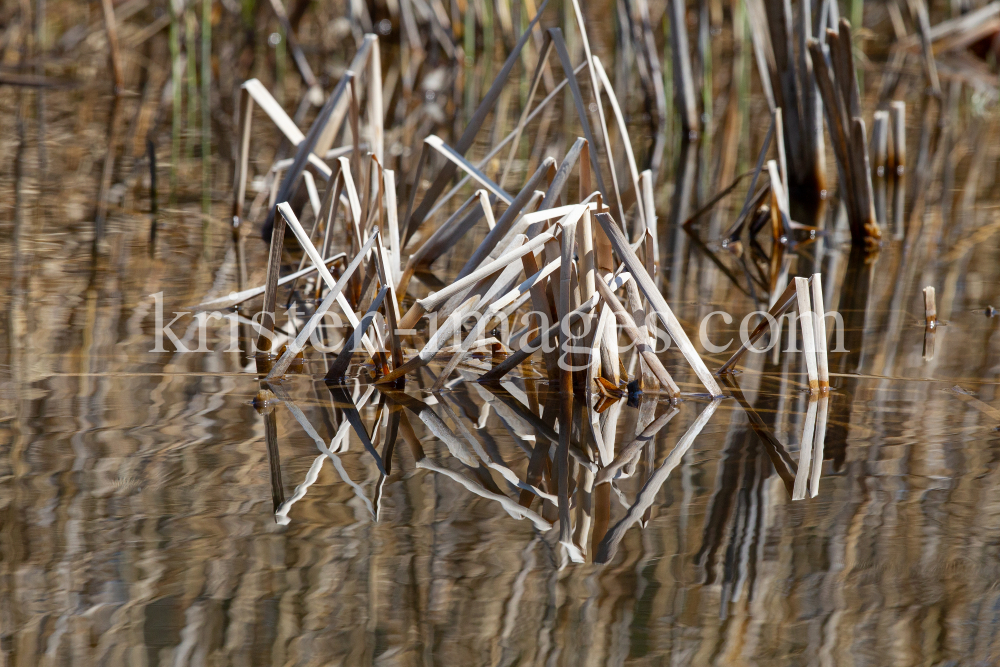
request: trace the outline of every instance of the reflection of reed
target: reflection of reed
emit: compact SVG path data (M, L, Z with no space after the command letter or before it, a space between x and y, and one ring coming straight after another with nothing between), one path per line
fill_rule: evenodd
M595 555L596 562L606 562L612 559L627 529L641 517L651 506L660 488L691 446L715 411L718 404L717 398L702 412L680 439L674 449L668 456L665 462L653 473L640 492L636 500L623 519L610 530L602 541Z
M623 448L618 457L605 463L599 453L604 447L613 450L622 399L599 416L592 408L576 403L568 393L546 404L542 415L514 396L528 397L509 381L507 387L489 386L482 396L499 414L507 415L503 425L524 443L525 472L523 478L503 458L493 443L491 455L473 430L483 432L483 425L470 426L448 403L463 404L448 394L430 403L400 391L381 391L371 433L362 419L358 406L347 390L330 385L339 414L361 442L380 472L373 499L366 498L338 465L342 478L352 486L377 520L383 485L391 469L391 457L398 434L409 441L416 468L433 471L480 497L495 502L514 519L528 518L543 533L558 523L559 540L565 557L582 563L593 541L595 562L610 561L629 526L640 520L644 527L658 491L714 413L719 401L712 402L686 431L665 463L645 473L643 490L633 504L626 501L616 483L633 475L643 448L652 454L650 443L679 410L668 405L665 413L655 419L656 401L644 400L643 417L637 422L635 439ZM271 388L322 451L289 501L284 500L279 467L271 476L277 521L288 524L292 506L306 495L319 476L325 456L340 463L331 450L337 447L343 425L328 447L300 408L280 384L271 384ZM451 459L461 465L468 474L463 475L427 454L413 433L406 414L411 414L447 449ZM608 533L612 488L629 511ZM266 434L273 430L274 412L265 412ZM525 430L534 431L534 448L522 439ZM541 502L540 514L530 509L536 498ZM385 458L375 451L380 438Z
M295 377L282 386L316 434L312 435L285 401L275 406L282 474L289 490L311 479L317 436L335 455L357 490L324 465L291 509L289 525L273 533L263 424L243 405L254 393L237 378L191 367L195 357L176 355L154 380L106 375L115 339L102 334L77 343L78 361L44 371L25 363L28 387L48 387L46 394L23 395L12 462L3 469L2 596L20 640L6 656L11 664L114 659L139 647L161 657L273 655L297 664L319 654L351 663L392 645L401 655L482 662L492 654L529 661L535 655L575 655L583 633L587 652L602 657L640 649L653 657L719 652L756 659L774 651L800 650L838 660L855 651L910 657L879 638L897 628L900 604L955 630L938 654L991 656L995 646L962 629L969 619L989 627L978 600L997 601L981 588L994 529L987 517L996 495L988 448L952 449L951 442L987 439L997 420L949 394L894 383L874 394L876 382L853 376L849 403L843 385L834 392L829 437L845 456L840 475L823 479L818 498L791 504L758 439L733 401L725 401L658 492L646 528L625 532L614 559L599 570L588 564L560 570L561 549L554 534L510 517L498 503L473 494L451 474L482 492L487 487L405 406L402 412L424 454L399 441L383 486L378 524L358 494L372 502L381 476L354 434L347 449L329 444L348 420ZM522 379L511 379L506 394L467 382L421 403L435 413L511 501L530 495L530 511L552 524L559 516L553 453L562 429L559 402L547 404ZM658 406L653 421L638 434L638 411L622 403L598 415L579 405L568 444L568 497L580 499L586 488L586 463L595 466L589 542L574 530L570 539L592 559L602 519L604 535L627 515L617 491L631 504L696 416L692 402ZM763 372L755 388L750 370L736 377L752 410L787 443L779 421L802 427L793 392L779 413L774 372ZM76 318L90 317L90 331L115 331L123 305L95 284L93 298L76 306ZM615 459L644 443L641 453L620 467L605 484L591 425L595 420ZM370 434L381 396L377 388L361 387L351 398ZM714 548L711 585L701 585L694 558L706 543ZM883 320L876 316L862 344L869 351L880 348ZM234 355L220 352L196 363L223 370L233 368ZM960 369L967 360L944 347L936 358L943 368ZM919 334L893 365L919 363ZM524 483L534 453L542 454L537 483ZM450 475L417 468L416 458L430 459ZM577 499L569 511L575 529L586 515ZM48 414L52 425L40 435L34 414ZM506 467L524 486L511 486L496 465ZM864 299L862 309L878 313L884 301ZM786 638L807 632L817 639L799 644ZM102 638L94 648L79 639L93 632ZM730 405L733 427L717 432ZM813 605L807 613L789 609L789 602ZM107 408L135 404L135 413ZM134 477L139 484L111 484Z
M395 389L381 392L370 433L353 399L346 390L330 386L345 425L349 424L380 472L372 500L363 499L377 521L381 499L398 433L410 442L415 468L435 472L483 499L495 502L513 519L527 519L544 534L558 524L558 539L564 558L580 563L589 558L598 564L612 561L629 527L639 522L645 528L658 492L717 410L717 398L688 427L664 462L656 467L652 441L679 411L671 406L657 419L655 401L642 401L634 439L607 462L601 451L616 451L615 440L622 399L600 414L565 394L546 403L540 415L517 384L507 381L506 387L487 385L480 395L497 413L507 415L503 422L511 436L522 442L525 431L533 431L535 446L524 444L521 464L504 459L478 419L472 426L449 403L468 415L475 414L474 406L449 394L437 394L431 403ZM808 403L797 463L792 462L786 448L748 402L731 375L726 379L794 501L818 495L826 431L828 395L812 396ZM427 453L413 433L406 414L414 415L426 430L447 448L449 459L464 468L465 475ZM272 388L323 452L329 452L311 424L280 384ZM317 478L323 457L318 458L293 496L277 513L279 522L287 524L292 503L300 500ZM633 476L644 449L651 456L640 479L641 487L634 501L628 501L617 484ZM612 525L612 495L617 495L626 513ZM745 438L732 440L742 456L758 447ZM487 445L495 454L489 454L477 431L488 438ZM380 437L382 452L391 456L384 459L376 451ZM538 513L530 508L537 501L541 504ZM523 477L513 469L524 469Z

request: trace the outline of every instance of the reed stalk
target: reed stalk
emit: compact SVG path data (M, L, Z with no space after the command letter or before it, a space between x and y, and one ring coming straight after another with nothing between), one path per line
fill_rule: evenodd
M150 230L150 250L152 251L155 246L158 225L157 174L156 147L152 139L147 137L146 144L150 183L149 194L150 192L150 215L151 219Z
M289 342L285 351L272 368L266 379L268 381L275 380L283 376L296 356L304 350L307 342L333 304L339 300L343 299L342 292L379 236L377 228L372 235L347 267L337 282L330 289L325 297L306 324L302 328L294 340ZM361 322L351 322L363 337L366 327L360 327Z
M933 286L928 286L923 289L926 329L932 330L936 328L938 323L937 316L935 289Z
M323 258L319 254L288 204L285 202L278 205L278 210L285 222L292 230L302 247L329 288L335 289L337 282L330 273ZM342 294L338 294L336 298L339 307L352 326L358 327L359 321L350 305ZM362 341L370 355L375 356L377 351L365 335Z
M817 335L815 331L814 313L811 302L808 278L796 277L794 281L799 317L799 322L802 332L804 355L806 363L810 392L818 392L820 388L816 355L816 345Z
M171 201L174 201L177 185L177 171L181 155L182 99L182 65L180 47L180 16L183 9L183 0L170 0L169 6L171 20L169 30L169 45L172 70L171 77L172 110L171 117L171 150L170 185Z
M877 249L882 234L875 213L870 162L864 122L861 118L860 95L852 53L851 26L847 19L840 19L838 31L826 30L826 40L829 44L830 63L829 67L821 44L815 39L807 40L816 79L823 102L837 164L841 190L847 208L853 243L871 250Z
M102 5L105 28L109 49L109 59L111 66L113 76L114 90L115 95L121 95L124 91L124 75L118 37L116 20L112 0L102 0Z
M205 215L205 225L207 226L211 210L211 94L212 68L212 0L203 0L202 5L201 40L201 148L202 170L202 210Z
M892 148L893 152L892 163L893 169L898 176L902 176L905 172L906 158L906 134L905 130L906 108L906 103L903 101L893 101L890 106L892 134Z
M472 145L478 132L494 105L535 25L539 22L548 0L544 0L535 16L508 57L460 138L453 147L456 153L464 156ZM403 221L404 237L404 244L422 223L448 183L456 173L457 168L455 164L449 161L442 168L424 195L420 205ZM491 27L483 27L492 45ZM419 184L419 168L413 193ZM574 69L570 67L566 69L568 75ZM575 79L570 78L571 85L575 85Z
M388 286L383 286L373 300L367 311L361 319L358 327L356 327L346 336L344 345L324 378L327 383L336 383L346 376L353 352L361 338L372 324L375 315L389 290Z
M198 48L198 22L194 7L194 1L185 5L184 20L185 54L186 71L185 76L187 110L185 152L186 157L190 159L194 156L195 140L195 134L199 123L198 106L200 97L198 86L197 52Z
M642 332L632 317L603 280L599 280L595 283L603 301L608 305L622 329L631 340L659 383L666 389L670 397L676 397L680 396L680 390L666 369L656 356L650 344L648 334Z
M888 153L889 125L889 111L875 111L873 123L871 142L872 168L873 175L883 178L887 175Z
M284 218L277 220L272 230L266 278L265 280L263 309L261 319L261 330L256 343L256 349L265 353L269 352L271 348L271 336L264 334L273 334L275 325L275 314L278 280L280 273L285 227Z
M436 389L442 388L444 382L451 374L480 338L482 334L496 316L502 316L509 306L520 301L522 297L529 295L532 289L539 285L543 285L545 279L559 268L562 262L561 258L551 262L534 273L514 289L509 291L501 297L490 301L490 305L480 314L475 325L464 340L458 352L453 355L439 375L434 387Z
M750 333L743 345L718 369L717 374L722 375L730 373L742 357L764 333L770 328L769 319L763 318ZM793 283L788 285L780 295L775 298L768 312L772 320L777 320L794 305L797 297L797 286ZM773 336L778 332L772 332Z
M525 361L558 333L561 322L555 322L546 329L533 337L502 362L479 378L479 382L484 384L497 383L508 373ZM596 294L570 313L570 317L588 315L597 304L600 298L599 294ZM612 276L610 280L612 289L616 289L622 286L629 277L628 273L620 276Z
M712 397L721 396L721 390L688 338L682 327L621 231L607 214L599 213L597 219L613 248L637 282L640 289L651 305L653 311L664 325L667 331Z
M827 354L827 335L823 295L822 276L819 272L809 278L811 289L811 299L813 311L815 342L815 348L817 360L817 377L820 391L827 391L830 385L829 374L829 366Z

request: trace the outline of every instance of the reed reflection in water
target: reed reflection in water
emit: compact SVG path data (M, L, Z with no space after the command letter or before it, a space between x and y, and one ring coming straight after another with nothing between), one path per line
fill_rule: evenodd
M313 362L274 388L267 404L253 406L261 384L242 368L244 359L219 344L207 355L162 355L155 365L147 360L152 337L131 325L131 339L79 334L85 327L116 332L115 321L135 321L149 311L131 304L123 317L117 286L91 282L91 296L67 305L75 324L68 353L19 362L16 400L5 405L0 477L3 659L10 664L911 664L924 656L988 665L995 654L997 425L995 385L984 378L995 363L995 321L972 308L969 296L949 297L936 353L929 363L922 355L923 323L893 309L889 252L872 265L842 255L835 283L845 287L826 301L845 315L846 353L831 353L832 387L822 428L823 399L811 403L799 354L747 355L742 370L723 386L729 397L715 404L687 393L678 404L657 401L651 394L609 402L596 408L563 401L532 367L498 387L473 382L490 358L471 357L442 392L429 392L439 366L427 366L402 392L383 391L357 380L333 390ZM676 380L686 392L698 386L679 358L668 358ZM125 303L140 304L149 284L124 281ZM809 477L804 477L804 443L811 442ZM13 309L17 326L39 326ZM687 306L680 316L691 322L698 310Z
M313 513L327 501L311 497L327 458L355 496L355 531L351 552L370 557L366 590L354 590L345 605L365 605L376 628L392 635L393 660L418 661L431 656L478 664L536 663L555 658L559 664L603 664L627 658L657 664L668 656L687 664L779 664L864 658L886 627L897 627L900 608L867 609L892 594L917 617L931 618L940 602L922 602L932 579L971 588L975 570L964 556L951 555L922 573L928 549L940 548L932 524L921 523L923 549L906 558L906 545L914 540L900 515L919 516L926 500L898 503L863 498L854 485L881 486L876 466L869 481L856 473L865 461L837 462L828 452L844 454L843 423L827 429L830 410L844 395L811 396L786 375L771 378L750 366L739 376L726 378L733 399L672 404L641 395L589 406L546 390L544 383L520 378L495 386L478 384L469 370L444 393L379 391L370 386L329 387L330 400L294 381L301 407L282 384L272 387L290 414L321 452L278 514L280 523L314 522ZM305 414L329 423L326 441ZM338 456L349 457L358 465L352 480ZM429 369L419 382L428 387L437 380ZM855 627L870 625L871 634L855 638ZM364 444L355 453L346 442Z

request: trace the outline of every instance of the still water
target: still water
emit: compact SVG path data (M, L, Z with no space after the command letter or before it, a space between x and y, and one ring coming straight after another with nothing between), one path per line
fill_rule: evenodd
M833 247L823 266L853 281L827 295L828 308L843 308L848 352L831 354L832 381L818 494L795 501L774 462L798 461L809 405L801 354L751 355L736 381L745 401L724 398L684 452L673 451L710 402L688 396L675 407L649 396L595 413L574 405L569 422L544 381L515 379L493 393L470 379L432 396L432 371L408 382L408 414L423 454L399 438L385 480L352 430L337 452L323 453L347 418L321 380L325 370L317 359L282 385L288 395L272 407L280 462L268 456L265 421L252 404L260 385L237 352L182 355L149 353L153 346L152 293L164 290L179 311L223 282L201 251L199 231L185 231L182 216L166 215L155 256L149 257L143 216L131 219L142 232L122 235L110 254L93 260L80 230L46 221L44 187L24 212L18 255L9 237L3 245L5 270L21 271L26 289L5 294L0 545L2 654L6 664L993 664L998 651L998 470L997 321L981 311L1000 298L996 246L975 249L965 264L940 267L946 285L932 359L926 359L919 284L898 285L891 246L866 266ZM595 490L590 453L574 441L567 463L580 564L560 541L556 503L535 497L525 513L507 476L525 480L534 450L551 444L542 433L569 426L576 435L592 417L619 453L646 431L614 481ZM717 287L676 307L688 326L720 303L740 302L716 277ZM608 564L594 564L600 534L627 520ZM372 392L359 412L370 434L377 412L400 404ZM752 428L747 405L788 451L781 457ZM679 355L666 354L684 392L699 391ZM555 463L535 476L551 500L559 473ZM274 495L291 500L285 526L275 520ZM454 437L447 443L428 429L425 409ZM359 404L368 387L360 382L347 389ZM712 270L692 256L689 276ZM225 267L224 237L213 251ZM649 509L628 514L641 495ZM713 368L726 357L706 355Z

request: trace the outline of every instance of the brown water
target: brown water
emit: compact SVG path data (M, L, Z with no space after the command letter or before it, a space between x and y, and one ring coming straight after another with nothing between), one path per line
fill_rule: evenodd
M828 217L831 239L802 247L792 274L824 273L826 309L843 313L847 352L833 353L819 494L792 502L790 493L810 405L802 354L749 355L735 381L743 397L709 404L675 349L662 356L686 395L676 408L651 396L617 403L597 415L581 404L564 405L542 380L512 378L501 390L484 388L470 364L445 393L429 393L437 366L407 381L408 399L371 393L359 413L370 433L378 411L405 410L424 452L398 438L385 480L353 430L341 451L324 453L347 416L321 380L326 367L317 354L281 386L287 393L262 417L251 404L261 385L245 357L225 350L225 327L213 327L206 354L154 353L152 294L163 291L168 313L234 290L236 268L226 221L228 173L217 176L209 225L202 228L198 163L181 170L174 202L163 193L152 250L141 142L124 146L122 189L99 254L90 252L94 202L108 119L107 98L89 91L47 93L53 109L93 102L86 119L60 113L39 133L29 92L0 99L4 129L0 269L5 278L0 365L0 664L646 665L990 665L998 663L1000 619L1000 394L1000 320L982 311L1000 303L1000 247L986 231L995 225L988 173L973 206L959 210L939 242L940 200L930 197L925 234L889 241L875 257L851 255L833 210ZM757 308L703 254L668 233L664 291L690 333L708 312L724 309L739 316ZM621 450L652 422L661 425L613 484L593 488L590 420ZM561 544L556 503L534 498L526 512L517 502L521 491L507 480L532 476L551 499L562 481L571 494L574 535ZM941 320L928 353L921 288L936 284ZM250 284L263 282L264 246L248 238ZM750 412L787 450L777 451L751 427ZM535 450L553 456L548 468L528 465ZM347 390L358 403L369 388L359 380ZM266 420L273 419L278 437L268 452ZM711 338L724 342L728 334L715 318ZM275 520L275 501L283 500L287 523ZM728 356L705 354L710 369ZM649 510L627 513L641 499ZM572 434L563 447L553 432Z

